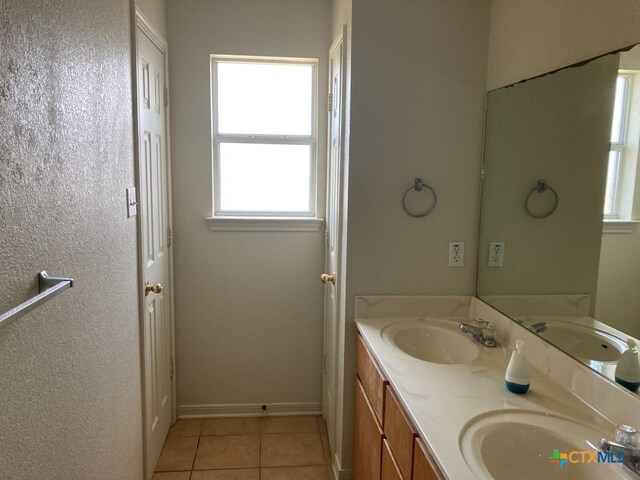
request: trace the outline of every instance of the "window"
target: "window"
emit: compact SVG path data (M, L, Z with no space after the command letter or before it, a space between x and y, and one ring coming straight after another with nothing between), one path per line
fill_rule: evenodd
M604 211L605 219L616 219L620 218L621 208L620 202L621 178L623 158L625 151L625 141L628 123L631 85L631 76L622 74L617 77L614 103L613 108L611 139L611 148L609 154L604 207Z
M314 218L316 214L316 95L317 60L300 59L228 56L213 55L211 59L212 92L214 220L221 217L233 218Z

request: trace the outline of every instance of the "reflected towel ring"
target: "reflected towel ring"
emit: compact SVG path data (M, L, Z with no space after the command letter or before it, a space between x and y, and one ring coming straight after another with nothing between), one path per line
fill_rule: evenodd
M404 194L402 201L402 206L405 212L409 215L417 218L426 216L433 212L436 206L438 201L436 193L432 187L422 182L421 178L415 178L414 185L407 190ZM420 192L423 188L427 189L432 193L433 197L433 204L425 212L419 213L413 213L408 209L406 205L407 195L412 191Z
M542 219L550 216L556 209L558 205L559 199L557 192L542 179L539 179L537 185L528 194L525 201L525 207L527 214L533 218ZM531 197L533 193L543 193L548 190L551 191L554 197L553 205L549 211L543 214L536 214L531 212L529 208L529 202Z

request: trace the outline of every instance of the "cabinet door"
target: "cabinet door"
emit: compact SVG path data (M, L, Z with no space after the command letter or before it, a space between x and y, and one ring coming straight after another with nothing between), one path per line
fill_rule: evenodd
M416 438L415 443L414 463L413 476L413 480L439 480L444 478L440 473L436 465L435 466L430 454L427 452L426 448L418 438Z
M387 441L386 438L383 443L382 460L382 469L381 480L404 480L396 461L392 454Z
M359 334L357 338L356 370L365 392L370 401L379 423L384 427L384 388L387 383L367 349Z
M354 480L379 480L381 477L381 461L383 433L365 393L361 383L358 379L356 387L355 398L354 452Z
M405 415L399 401L390 387L387 385L385 400L385 426L384 431L391 450L397 462L404 477L408 479L412 478L413 457L414 439L417 435L410 422Z

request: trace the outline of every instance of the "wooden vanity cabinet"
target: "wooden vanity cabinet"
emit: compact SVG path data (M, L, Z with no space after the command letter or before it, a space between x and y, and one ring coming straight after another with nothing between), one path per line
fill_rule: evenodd
M419 436L406 416L393 390L387 385L385 395L384 426L384 433L388 441L390 448L396 459L404 478L408 479L412 479L413 461L414 439Z
M356 383L355 408L354 443L353 466L355 480L372 480L381 478L381 458L382 452L383 432L373 410L359 379Z
M396 394L388 384L360 335L358 335L356 364L357 376L355 398L354 453L354 480L442 480L443 478L425 447L419 439L417 432L402 406Z
M382 459L381 480L404 480L400 468L392 454L387 440L383 440Z

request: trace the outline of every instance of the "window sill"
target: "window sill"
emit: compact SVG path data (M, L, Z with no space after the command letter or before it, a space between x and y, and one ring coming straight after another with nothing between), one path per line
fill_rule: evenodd
M324 223L324 219L320 218L296 217L219 217L205 217L212 231L268 231L291 232L295 231L304 232L310 232L319 231Z
M639 220L603 220L603 233L608 234L624 234L633 233L640 222Z

